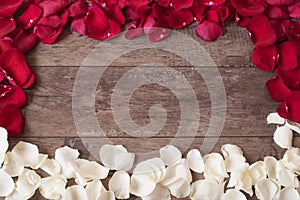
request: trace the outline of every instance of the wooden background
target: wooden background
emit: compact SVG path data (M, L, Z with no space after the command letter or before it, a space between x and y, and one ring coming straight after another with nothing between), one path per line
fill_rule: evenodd
M95 46L101 42L84 37L73 35L67 30L60 36L59 41L52 45L39 44L36 48L27 55L30 64L36 73L37 77L36 84L27 91L28 105L24 110L26 121L25 132L19 137L10 139L11 146L22 140L37 144L42 152L53 156L56 148L67 145L80 150L82 158L97 159L88 152L93 148L97 148L101 138L90 136L81 141L76 130L72 114L72 93L74 81L77 72L83 60ZM220 148L223 144L230 143L239 145L244 151L247 160L251 163L261 159L266 155L270 155L280 158L285 152L274 143L272 138L275 126L266 124L266 116L271 112L276 111L277 105L269 96L265 88L265 82L275 74L261 71L251 66L251 53L253 46L246 31L236 26L232 23L227 23L225 31L225 35L215 42L203 42L195 35L193 26L180 31L189 35L201 44L210 54L217 66L223 79L227 95L227 111L225 125L221 135L212 151L220 152ZM148 152L159 149L170 142L177 130L180 119L180 110L178 102L174 94L166 88L156 85L143 86L134 93L130 102L130 113L134 122L142 126L151 122L148 113L150 105L159 103L165 107L168 114L168 118L164 128L156 135L150 138L134 138L123 132L115 123L112 115L110 101L114 86L125 72L140 63L155 62L166 64L183 73L186 78L196 92L201 115L200 119L201 123L197 135L189 149L200 147L202 143L209 125L211 110L210 98L207 88L200 75L182 59L174 55L153 50L141 50L124 55L113 63L106 71L99 83L99 91L96 95L96 104L95 109L98 120L107 137L116 144L123 144L130 152ZM294 146L300 146L300 136L295 136L294 141ZM38 194L31 199L43 199ZM183 143L186 138L179 138Z

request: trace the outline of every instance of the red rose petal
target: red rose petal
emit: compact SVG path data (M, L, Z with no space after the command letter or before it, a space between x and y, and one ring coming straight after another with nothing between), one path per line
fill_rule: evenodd
M0 107L0 126L5 128L8 132L8 136L10 137L15 136L21 133L24 127L24 118L20 109L20 108L15 105L11 104L7 105L5 105Z
M150 2L147 0L126 0L125 3L126 6L131 8L132 10L136 12L139 8L148 4Z
M171 0L156 0L157 3L161 6L165 7L169 6L169 5L171 2Z
M293 5L288 8L289 12L289 16L295 18L300 18L300 2L297 3Z
M85 21L84 23L85 19L83 18L78 18L80 19L76 19L72 20L71 25L71 29L81 35L85 35L86 34L86 30Z
M101 41L109 39L115 36L120 33L121 29L120 31L120 25L116 22L112 20L109 20L109 28L107 30L102 33L96 33L89 30L88 35L88 36L97 40L103 40Z
M69 16L72 17L83 17L87 14L89 7L87 3L83 1L78 1L74 3L68 8L69 12Z
M5 18L0 17L0 37L5 35L13 31L16 27L16 23L14 19L15 18L9 17L3 17Z
M136 21L133 22L133 23L129 25L125 33L125 35L126 39L130 40L136 37L141 35L143 33L143 29L141 27L140 23L139 23Z
M270 5L274 5L278 6L289 5L293 4L295 1L296 0L266 0L266 2Z
M94 34L101 34L109 28L109 22L102 9L96 6L91 6L93 7L90 7L89 11L86 17L85 18L85 24L88 30L88 32L92 32Z
M1 0L0 3L0 17L8 17L12 16L21 5L22 5L23 1L24 0Z
M300 92L292 92L291 94L286 97L285 101L279 106L278 110L278 114L282 117L295 122L300 123L300 100L299 102L300 96Z
M179 29L183 28L187 26L193 22L194 18L193 14L190 10L186 10L187 9L183 10L171 10L170 13L170 19L169 17L170 22L169 22L172 27Z
M290 20L280 20L282 21L276 20L270 20L270 22L272 26L275 30L277 38L277 42L280 42L286 39L287 37L287 30L288 30L291 23Z
M161 28L153 28L152 32L148 35L149 40L152 42L157 42L162 40L169 36L170 32L171 34L171 29Z
M208 7L202 4L198 1L194 1L194 3L192 7L190 8L189 8L193 13L196 19L196 20L201 22L203 20L205 11L207 8Z
M236 7L237 12L243 16L254 16L259 15L263 13L265 9L262 5L252 0L231 0L232 5L235 9Z
M300 91L300 81L299 83L300 77L300 68L296 68L296 69L288 71L282 71L278 69L276 71L277 75L281 77L285 84L286 85L293 91Z
M289 12L287 8L285 7L274 6L270 6L267 10L267 14L268 18L273 19L285 19L289 18Z
M24 32L16 37L13 41L13 46L19 49L20 50L24 53L25 53L29 51L34 48L38 41L38 37L34 34L32 30L28 32Z
M278 51L279 55L278 64L280 70L283 71L295 69L297 66L298 68L298 61L296 49L295 45L291 42L284 42L278 46Z
M201 4L208 6L215 6L223 4L225 1L226 0L200 0Z
M253 50L253 54L252 58L253 60L253 64L260 69L264 70L265 71L272 71L274 70L278 55L275 45L270 45L272 46L262 47L257 47Z
M37 25L34 29L34 33L38 36L41 41L46 44L53 44L56 40L57 38L61 33L63 29L64 28L58 27L60 28L54 28L47 26L42 26Z
M43 0L38 4L43 10L43 16L48 16L60 13L62 11L71 4L71 0Z
M223 33L223 27L219 24L213 21L206 20L196 26L196 32L199 37L204 40L209 41L213 41L219 38Z
M179 10L191 7L193 4L193 0L172 0L172 4L174 9Z
M27 89L33 85L35 81L36 77L35 78L35 74L32 68L30 67L31 74L30 77L25 85L22 86L23 89Z
M5 51L11 48L12 48L12 41L9 39L0 39L0 55Z
M40 26L48 26L52 28L56 28L60 26L62 20L61 20L60 16L56 15L51 15L53 16L46 17L42 17L39 21L37 25Z
M204 15L205 20L213 21L217 23L221 22L220 21L219 17L219 13L218 12L213 10L209 10L205 15L205 17Z
M19 107L23 107L27 104L26 97L24 90L20 88L17 86L13 87L12 86L12 90L9 93L2 97L0 97L0 105L4 105L13 104ZM4 87L5 86L0 84L0 91L2 87Z
M276 33L274 29L272 27L269 21L266 17L265 15L262 15L258 16L252 17L248 25L247 24L247 29L249 33L251 39L254 45L261 47L268 46L274 44L276 41Z
M300 21L293 21L290 27L290 29L287 34L288 38L292 41L298 43L296 44L300 45Z
M246 27L249 23L251 18L249 17L245 17L237 13L236 12L235 18L235 22L238 26L242 27Z
M291 90L286 86L281 78L277 76L277 77L272 78L266 82L266 87L269 93L273 100L277 102L281 102L285 100L287 96L291 93Z
M18 24L20 24L22 28L24 28L26 30L31 28L37 23L40 18L42 14L42 11L40 7L33 5L29 5L29 6L19 18L18 20Z
M119 25L123 25L125 22L125 16L124 18L123 14L118 5L111 5L111 7L110 5L106 11L105 10L105 15L109 18L113 20L119 24Z

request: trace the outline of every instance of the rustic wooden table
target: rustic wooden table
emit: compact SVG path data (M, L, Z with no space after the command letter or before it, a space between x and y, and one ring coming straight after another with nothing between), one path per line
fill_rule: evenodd
M24 110L26 121L25 132L19 137L10 139L11 146L22 140L37 144L42 152L53 156L56 148L67 145L80 150L82 158L96 159L90 153L91 148L97 148L98 141L102 138L89 136L82 140L77 133L72 114L72 95L74 80L83 60L95 46L101 42L84 37L77 37L66 30L56 43L52 45L39 44L36 48L27 55L30 65L34 67L37 77L36 84L27 92L28 100L28 105ZM244 151L246 158L250 163L261 159L268 154L280 158L285 152L275 144L272 137L276 126L266 124L266 116L271 112L276 111L277 103L273 102L265 88L265 82L275 74L261 71L251 66L251 51L253 47L246 31L229 22L225 30L225 35L215 42L203 42L195 35L193 26L180 32L187 34L199 42L210 54L217 66L223 79L227 96L227 110L224 129L213 150L219 152L222 145L228 143L239 145ZM179 126L180 118L180 109L177 99L171 91L158 85L143 86L136 90L130 101L130 113L134 122L142 126L151 123L148 112L151 105L159 103L166 108L168 118L164 128L157 134L150 138L135 138L122 131L114 121L111 109L111 97L114 86L124 73L138 64L145 62L156 62L165 64L173 67L184 75L196 92L200 111L200 124L197 134L189 148L200 148L208 128L211 115L211 105L209 93L200 75L187 63L175 55L153 50L140 50L123 56L114 62L105 72L99 83L95 103L96 115L100 124L106 135L113 143L125 145L130 152L147 152L155 150L169 143L174 136ZM295 136L294 141L294 146L300 146L300 136ZM32 199L43 199L38 194ZM185 141L184 137L178 140Z

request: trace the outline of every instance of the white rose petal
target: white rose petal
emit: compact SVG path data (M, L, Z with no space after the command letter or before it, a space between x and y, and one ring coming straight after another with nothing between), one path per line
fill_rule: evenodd
M41 183L39 187L39 191L42 196L48 199L58 200L61 199L64 193L67 182L66 178L64 176L60 175L54 175L56 176L52 176L44 178L41 179Z
M21 141L20 141L11 151L17 159L18 163L23 166L28 167L37 163L39 158L39 151L37 146L33 144Z
M300 200L300 196L296 189L294 188L285 188L281 190L277 195L274 200Z
M210 180L204 179L206 180L199 180L193 183L191 187L191 191L190 198L193 200L220 200L222 195L224 191L224 187L223 183L221 184L218 183L214 180Z
M270 113L267 117L267 124L275 124L282 125L284 124L286 120L284 118L280 117L278 113Z
M87 196L86 192L83 186L77 185L73 185L75 186L71 186L66 189L63 195L62 200L89 200Z
M24 196L19 193L15 190L13 190L13 192L7 196L6 196L5 200L26 200L32 197L32 195L30 196Z
M216 153L210 153L212 154L205 155L204 158L204 177L208 179L213 179L219 182L219 183L223 183L224 179L224 178L228 177L225 166L225 163L222 156L220 154Z
M234 187L239 190L242 190L247 193L251 196L253 195L252 186L252 179L248 169L249 168L245 166L245 168L238 171L236 171L232 172L230 177L229 182L227 187Z
M145 175L149 176L150 178L154 180L155 183L159 183L165 176L166 174L166 170L164 162L159 158L154 158L144 161L143 161L138 164L137 165L133 171L134 174Z
M246 196L243 193L236 189L230 189L228 190L227 190L225 194L222 195L221 200L247 200Z
M41 178L34 170L24 169L24 171L22 173L18 178L16 182L16 189L18 192L19 193L25 196L29 196L34 193L36 189L40 186Z
M276 144L282 148L288 148L292 147L293 133L291 129L286 126L280 126L282 127L278 127L275 132L273 137Z
M230 144L226 144L222 146L221 149L223 155L225 159L232 156L237 155L241 155L242 157L243 153L243 150L242 152L241 148L236 145Z
M264 163L263 161L257 161L259 162L253 163L253 164L249 166L249 173L252 179L252 184L254 185L261 179L262 179L266 178L267 174Z
M145 174L134 174L131 176L130 193L135 195L139 197L150 195L154 190L156 186L156 184L154 180L149 176Z
M284 164L289 168L293 170L293 171L299 175L300 175L300 149L298 148L291 148L287 150L283 157Z
M265 200L272 200L277 194L280 190L280 186L278 182L272 179L260 179L255 186L255 192L258 199Z
M8 133L6 129L1 127L0 128L0 168L4 160L5 156L5 154L9 146L8 139L7 141L8 135Z
M285 187L292 187L296 188L300 186L299 183L298 179L296 174L293 173L293 171L287 168L280 168L282 169L278 169L276 174L279 184Z
M177 198L184 198L188 196L190 194L191 190L190 183L186 180L181 178L170 184L167 187L172 195L176 197Z
M30 164L30 168L35 169L39 169L41 166L45 161L48 157L48 155L46 154L39 154L39 156L37 162L31 165Z
M237 171L242 169L249 164L245 163L246 159L244 156L240 155L236 155L238 154L231 156L225 159L225 163L226 171L229 172Z
M90 161L86 163L84 163L78 168L78 172L84 179L88 181L94 179L103 179L107 178L107 177L109 173L109 169L105 167L94 161Z
M168 145L160 149L160 158L164 161L165 165L169 166L170 165L176 164L176 163L180 162L181 158L182 158L182 154L179 149L172 145Z
M106 192L106 190L103 185L101 181L97 179L95 179L92 181L87 183L86 187L85 189L87 194L88 200L97 200L99 197L101 193Z
M165 187L159 184L157 184L153 192L147 196L142 197L142 200L171 200L171 196L169 190Z
M78 158L80 154L78 150L70 148L70 147L65 146L57 149L56 148L55 155L55 160L56 160L60 163L61 167L61 173L67 178L71 178L75 177L75 174L73 169L71 166L71 162L77 159L79 159Z
M193 149L189 151L187 155L187 159L188 165L190 169L197 173L203 173L204 171L204 162L201 154L199 150L197 149Z
M115 196L113 192L109 191L107 191L102 193L101 193L100 197L96 200L115 200Z
M132 167L134 163L135 154L127 152L126 148L121 145L113 145L105 144L107 145L103 145L100 150L100 159L104 166L109 168L111 170L118 170L129 171Z
M128 173L124 171L118 171L114 173L109 182L108 186L110 191L114 192L116 198L121 199L128 199L130 196L130 177Z
M264 163L265 167L268 177L269 178L276 179L277 177L276 178L276 173L278 161L277 162L276 158L269 156L268 156L264 158Z
M294 131L300 134L300 124L298 123L287 120L286 124L284 125L286 126L293 130Z
M60 166L59 162L54 159L46 159L42 164L40 167L41 169L47 173L52 176L55 175L57 175L61 173L61 164Z
M0 197L3 196L1 197L7 196L11 193L13 192L14 188L14 182L12 178L2 169L0 169Z
M3 165L3 170L4 170L12 177L16 177L23 173L24 167L23 165L19 165L18 161L17 163L17 158L11 152L7 152L5 158Z

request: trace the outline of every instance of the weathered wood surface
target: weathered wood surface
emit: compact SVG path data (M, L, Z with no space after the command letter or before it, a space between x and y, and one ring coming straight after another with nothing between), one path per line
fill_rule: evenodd
M167 120L163 129L153 137L147 138L135 138L121 130L113 118L111 106L111 99L116 84L125 73L137 66L144 63L160 63L172 67L183 75L191 86L197 97L198 102L192 102L190 97L184 98L184 103L197 103L200 111L200 124L196 136L187 134L177 139L179 148L183 149L190 138L192 142L187 149L200 148L205 139L209 142L218 141L212 150L220 153L220 148L223 144L232 143L241 146L245 153L247 160L251 163L261 159L265 156L270 155L280 158L284 152L273 141L273 133L276 127L272 125L266 125L266 116L271 112L275 111L278 104L272 101L265 88L265 81L275 74L263 72L251 66L251 51L253 47L245 30L236 27L232 22L226 26L226 34L216 42L202 42L195 34L193 27L179 31L190 36L206 49L217 66L224 83L227 104L226 111L225 125L219 138L213 137L205 138L209 125L211 114L211 108L212 104L207 86L200 74L196 72L195 68L190 66L190 63L176 55L153 49L138 50L120 57L107 69L99 81L95 98L95 110L98 121L105 134L105 138L92 134L80 139L75 126L72 110L72 99L74 82L78 71L83 61L87 56L100 42L84 37L75 36L66 31L55 45L48 45L40 44L28 54L29 63L33 66L37 76L37 83L27 93L29 105L24 109L26 124L24 133L19 137L10 139L11 147L19 141L23 140L37 144L42 152L53 156L56 148L67 145L80 150L82 158L96 159L100 144L107 139L116 144L123 144L130 151L138 153L145 153L157 150L164 145L169 144L174 137L179 126L181 112L178 100L172 92L166 88L158 85L145 85L139 88L134 92L129 104L131 119L140 126L144 126L150 123L149 108L155 104L160 104L167 110ZM300 135L295 135L294 146L300 146ZM143 73L142 78L149 79L149 74ZM43 199L40 195L35 195L32 199ZM193 123L187 119L182 121Z

